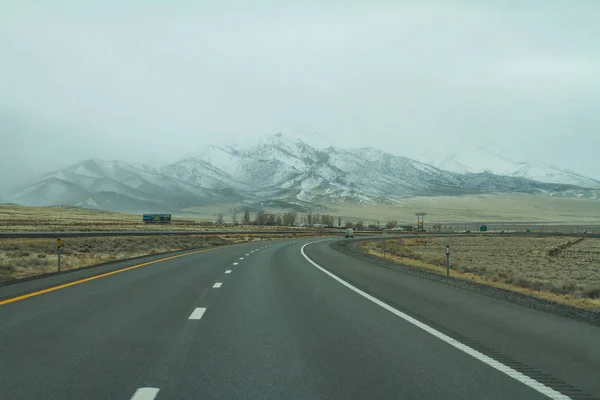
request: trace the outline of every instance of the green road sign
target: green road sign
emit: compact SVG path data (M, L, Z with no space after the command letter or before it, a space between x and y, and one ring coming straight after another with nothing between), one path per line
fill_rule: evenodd
M480 228L480 232L486 232L487 230L487 225L482 225Z

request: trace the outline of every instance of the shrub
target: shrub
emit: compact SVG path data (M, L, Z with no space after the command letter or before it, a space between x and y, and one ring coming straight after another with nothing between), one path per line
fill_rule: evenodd
M584 288L581 293L582 297L594 299L599 299L600 297L600 284L594 284L596 285L591 285Z

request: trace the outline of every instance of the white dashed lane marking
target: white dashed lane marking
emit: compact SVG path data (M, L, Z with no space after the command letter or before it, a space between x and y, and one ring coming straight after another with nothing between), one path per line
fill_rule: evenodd
M206 310L206 308L196 308L192 313L188 319L197 320L201 319Z
M226 269L225 274L230 274L231 272L231 270L227 270Z
M222 283L220 282L216 282L213 286L213 288L220 288L222 285Z
M238 262L234 262L233 265L238 265L239 263Z
M138 388L131 399L132 400L151 400L155 399L160 389L156 388L150 388L146 387L144 388Z

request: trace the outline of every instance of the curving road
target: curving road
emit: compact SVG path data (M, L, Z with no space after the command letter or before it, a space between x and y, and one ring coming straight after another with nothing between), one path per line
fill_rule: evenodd
M145 260L118 264L111 270L90 270L0 288L0 360L0 399L379 399L584 399L600 394L600 328L451 287L433 281L377 267L330 249L328 241L296 240L235 245L149 263ZM106 274L82 282L96 273Z

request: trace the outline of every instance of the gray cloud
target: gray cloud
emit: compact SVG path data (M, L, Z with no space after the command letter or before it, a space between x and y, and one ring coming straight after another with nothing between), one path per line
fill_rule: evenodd
M490 7L474 1L400 2L339 2L324 6L312 1L285 7L278 2L128 2L54 2L50 5L24 1L3 8L0 17L0 134L5 145L0 166L0 185L12 184L32 173L90 157L136 161L164 161L206 144L231 143L240 138L301 129L320 132L342 146L374 146L399 154L416 156L427 147L478 143L490 147L512 148L600 177L600 168L595 161L600 144L600 95L599 3L593 1L572 3L564 1L500 2Z

